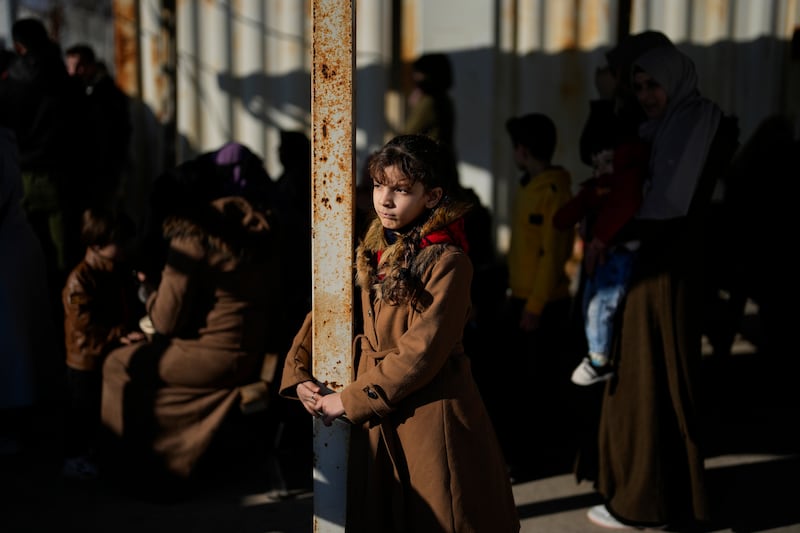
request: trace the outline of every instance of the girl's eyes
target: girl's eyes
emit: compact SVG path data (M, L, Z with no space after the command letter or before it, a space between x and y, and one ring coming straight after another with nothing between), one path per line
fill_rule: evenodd
M377 190L385 187L386 188L390 188L394 193L401 194L406 194L410 191L406 188L402 187L391 187L385 186L376 182L373 182L373 189Z

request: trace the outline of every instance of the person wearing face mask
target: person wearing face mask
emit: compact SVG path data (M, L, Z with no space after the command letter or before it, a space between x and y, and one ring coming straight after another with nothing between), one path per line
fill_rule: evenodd
M623 230L627 238L641 242L630 280L614 355L616 375L605 386L599 424L596 487L606 503L590 508L588 518L600 526L616 529L662 526L687 528L710 519L705 490L703 453L698 416L697 388L701 359L701 337L697 286L702 272L703 224L716 180L726 169L738 145L739 128L735 117L725 115L718 105L700 94L693 60L673 46L663 46L646 51L632 62L631 85L646 117L639 129L640 137L651 145L648 171L644 181L642 203L633 220Z

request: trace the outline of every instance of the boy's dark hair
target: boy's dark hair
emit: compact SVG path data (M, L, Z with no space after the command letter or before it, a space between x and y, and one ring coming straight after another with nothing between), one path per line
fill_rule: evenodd
M540 113L531 113L518 117L513 117L507 120L506 129L514 146L521 145L528 149L531 155L537 159L549 162L554 156L557 137L555 124L548 116Z
M14 22L12 26L12 39L16 42L20 43L30 50L36 52L41 51L51 41L46 28L41 20L34 18L23 18Z
M96 55L93 49L90 45L83 43L79 43L73 45L66 49L65 54L66 56L75 55L79 56L81 62L89 64L93 64L96 63Z
M280 130L279 158L284 167L291 166L303 165L310 162L312 146L309 138L304 132L300 131Z
M105 246L113 243L123 244L131 240L135 234L135 222L123 211L97 207L90 207L83 211L81 222L81 240L84 246Z
M424 75L424 80L420 83L420 87L426 92L433 94L442 93L450 90L453 86L453 75L451 63L449 57L442 53L431 53L422 55L412 63L412 69Z

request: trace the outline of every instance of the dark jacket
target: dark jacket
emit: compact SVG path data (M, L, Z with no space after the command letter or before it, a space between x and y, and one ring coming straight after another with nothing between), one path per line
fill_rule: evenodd
M71 92L81 93L76 99L76 113L79 114L75 132L83 148L80 152L89 156L81 158L80 170L76 175L76 180L87 196L86 200L95 203L113 203L122 179L123 173L129 163L129 150L132 131L128 97L108 74L103 74L86 86L73 78Z
M0 117L16 132L20 154L20 167L22 172L38 172L49 173L61 170L73 146L77 146L75 136L69 133L75 122L75 107L77 93L71 84L57 44L52 43L40 50L15 58L9 67L7 77L0 82Z

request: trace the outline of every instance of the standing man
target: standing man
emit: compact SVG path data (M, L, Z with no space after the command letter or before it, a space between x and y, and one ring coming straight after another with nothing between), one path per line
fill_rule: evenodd
M115 207L119 201L123 176L129 162L129 147L132 129L127 95L120 89L103 64L97 59L93 48L86 44L75 44L66 50L66 65L69 75L78 85L77 90L81 94L79 106L82 142L88 149L87 157L83 158L84 163L83 192L87 195L80 201L90 206Z
M15 55L9 64L7 72L0 82L0 114L4 123L14 131L19 149L19 162L23 185L23 208L44 250L52 287L61 287L70 261L69 236L65 230L64 210L67 203L65 195L69 187L69 144L74 138L70 133L72 103L68 77L59 47L50 37L43 23L36 18L23 18L13 22L12 33ZM60 297L54 289L55 305Z

